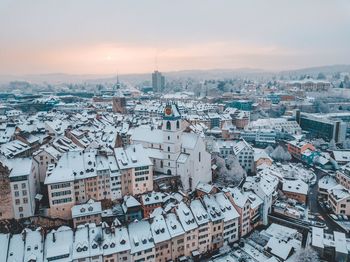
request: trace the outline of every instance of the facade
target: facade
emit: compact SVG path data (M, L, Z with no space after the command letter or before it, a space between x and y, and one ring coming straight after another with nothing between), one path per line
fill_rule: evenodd
M102 222L101 215L102 211L101 202L95 202L95 201L91 199L85 204L77 205L73 206L71 212L72 212L72 216L74 228L75 228L79 225L90 223L99 224Z
M308 150L313 151L315 151L315 147L310 143L303 141L298 141L295 140L287 142L287 149L291 156L299 160L303 159L302 158L303 153Z
M301 113L297 110L296 116L296 120L299 124L303 131L307 131L312 138L322 138L327 141L333 140L337 143L341 143L345 141L347 129L346 123L341 120L334 119L325 117L323 114L318 115L316 114L311 114Z
M50 213L52 217L71 218L71 209L74 205L85 203L88 199L103 200L112 200L121 199L123 195L136 195L151 191L153 190L153 174L152 163L141 145L133 145L125 149L121 148L116 148L114 152L108 155L102 155L96 151L83 152L81 151L70 151L63 154L56 166L53 165L49 166L45 182L48 188L50 208Z

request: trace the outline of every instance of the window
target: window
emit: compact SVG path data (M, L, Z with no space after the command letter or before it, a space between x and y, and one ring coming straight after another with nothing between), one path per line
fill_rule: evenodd
M201 152L199 152L199 162L201 162Z
M177 130L178 129L180 128L180 124L178 120L176 123Z
M166 129L169 130L171 130L171 125L170 121L167 121L166 125Z
M170 152L170 147L168 145L168 152Z

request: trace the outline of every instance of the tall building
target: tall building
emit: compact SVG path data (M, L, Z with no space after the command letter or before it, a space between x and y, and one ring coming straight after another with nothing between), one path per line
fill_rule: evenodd
M152 72L152 84L153 92L160 92L164 90L165 84L165 78L160 72L156 70L153 74Z

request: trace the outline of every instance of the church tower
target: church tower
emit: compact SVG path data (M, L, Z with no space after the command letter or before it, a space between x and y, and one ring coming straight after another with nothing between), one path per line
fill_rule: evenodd
M163 147L164 145L163 152L164 156L163 167L163 172L168 175L177 175L176 168L176 162L178 157L181 152L181 142L182 126L182 122L181 115L176 104L167 102L163 114L163 121L162 125L163 135Z

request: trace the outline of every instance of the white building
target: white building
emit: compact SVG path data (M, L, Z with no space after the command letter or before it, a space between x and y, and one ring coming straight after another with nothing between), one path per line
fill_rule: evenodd
M144 147L148 150L150 157L153 162L155 172L161 173L170 176L180 176L184 190L193 190L199 182L211 182L211 155L206 151L205 140L198 134L184 132L184 125L179 110L175 104L167 104L164 110L163 119L162 130L156 129L152 129L145 127L141 127L134 129L131 138L131 143L142 143Z
M9 178L10 178L11 193L13 210L14 212L14 218L18 219L21 218L33 216L35 211L35 204L36 186L35 180L33 176L32 169L32 160L29 158L16 158L5 161L11 170Z

